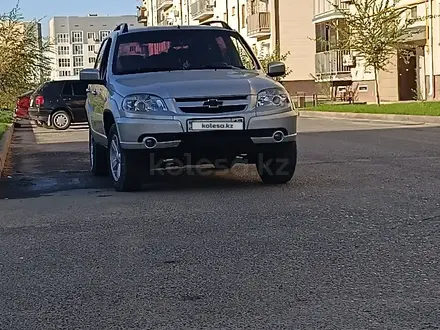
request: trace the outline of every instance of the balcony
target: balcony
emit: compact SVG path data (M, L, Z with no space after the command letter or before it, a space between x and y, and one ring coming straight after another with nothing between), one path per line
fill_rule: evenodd
M173 20L169 18L165 18L163 19L159 21L158 20L158 25L161 26L166 26L173 25Z
M248 37L252 37L259 38L271 35L270 12L259 12L248 16L247 29L247 33Z
M148 20L148 12L146 8L144 7L138 7L137 18L138 23L145 24L147 24Z
M349 10L349 3L345 0L314 0L314 12L313 23L319 23L332 20L345 18L343 11Z
M331 50L315 54L315 65L316 81L338 81L351 80L351 70L353 63L350 63L352 56L352 52L348 50Z
M171 7L173 6L173 0L157 0L157 10L166 10Z
M214 9L215 5L213 0L197 0L196 2L192 3L190 9L192 18L195 20L203 21L210 18L214 15Z

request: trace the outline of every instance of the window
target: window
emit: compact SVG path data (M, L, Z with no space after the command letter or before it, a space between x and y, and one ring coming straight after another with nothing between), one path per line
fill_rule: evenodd
M95 52L95 45L88 45L88 51L91 52Z
M70 76L71 74L71 72L69 71L58 71L58 75L59 77L63 77Z
M83 43L83 31L72 31L72 43Z
M101 46L100 50L99 48L98 54L94 67L95 69L99 69L100 65L102 61L103 54L104 52L105 46L107 43L107 41L105 41Z
M83 55L83 45L81 44L74 44L73 47L73 55Z
M87 35L88 40L95 40L96 38L96 34L93 32L88 32Z
M57 43L69 43L69 34L67 33L58 33L57 36Z
M76 96L86 96L86 90L88 86L88 84L87 83L79 82L75 82L73 85L73 94Z
M72 84L70 83L65 83L63 89L62 93L64 97L65 96L70 96L74 95L72 93Z
M59 59L58 60L58 65L60 68L69 67L70 67L71 63L70 62L70 58L61 58Z
M58 55L69 55L69 46L58 46Z
M108 65L108 61L110 50L112 43L111 39L110 38L106 40L105 48L104 46L103 50L102 57L100 65L100 77L103 79L107 78L106 77Z
M89 64L94 64L96 61L96 57L89 57Z
M110 33L110 31L99 31L99 40L102 42Z
M236 8L234 5L232 8L231 15L234 16L235 16L236 12Z
M115 54L112 65L114 74L125 74L141 72L150 72L180 70L194 70L206 68L226 69L235 68L260 69L257 63L240 40L236 38L237 33L232 31L212 30L202 30L192 31L183 29L175 30L136 32L119 36L117 41ZM129 50L137 44L135 54Z
M416 19L418 17L417 10L417 6L413 6L415 7L411 7L410 10L410 16L412 19Z
M244 4L242 5L241 16L241 22L242 28L245 28L246 26L246 5Z
M76 67L83 67L84 63L84 59L83 56L73 56L73 66Z
M224 13L223 17L224 16L223 20L226 22L228 21L228 17L227 13Z
M79 75L81 70L83 70L83 68L74 68L74 76L78 76Z
M130 51L131 52L136 52L137 47L135 46L131 46L129 47Z

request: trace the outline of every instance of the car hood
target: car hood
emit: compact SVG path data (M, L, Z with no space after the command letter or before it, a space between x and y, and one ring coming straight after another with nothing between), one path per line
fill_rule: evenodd
M237 69L223 69L219 70L196 70L146 73L129 75L121 77L114 76L113 84L109 88L122 96L126 96L130 94L145 93L150 93L165 98L198 97L228 95L254 95L263 89L275 87L282 87L282 85L262 73L252 71Z

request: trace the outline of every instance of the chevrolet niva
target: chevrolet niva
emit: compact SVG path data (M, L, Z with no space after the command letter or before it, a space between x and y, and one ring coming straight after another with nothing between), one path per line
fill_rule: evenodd
M198 164L201 159L208 160L217 168L231 168L237 158L246 158L249 164L254 164L263 183L280 184L289 182L294 175L297 159L297 149L296 142L298 113L286 89L274 79L285 74L285 65L280 62L269 63L265 73L253 51L240 34L221 21L214 21L196 26L161 26L129 29L127 24L121 24L102 42L94 69L81 70L80 79L88 84L86 108L90 131L89 138L91 172L97 176L109 175L117 191L132 191L140 189L145 180L161 165L174 159L184 166Z

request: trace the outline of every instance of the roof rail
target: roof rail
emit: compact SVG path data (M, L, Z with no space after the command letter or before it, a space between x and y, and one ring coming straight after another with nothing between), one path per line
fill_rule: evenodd
M221 24L223 28L230 30L234 30L225 22L220 20L213 20L205 22L204 22L199 25L203 25L212 26L212 24L218 23L216 24Z
M119 24L114 30L115 31L117 31L121 30L123 34L124 33L128 32L128 24L126 23L121 23L123 24Z

